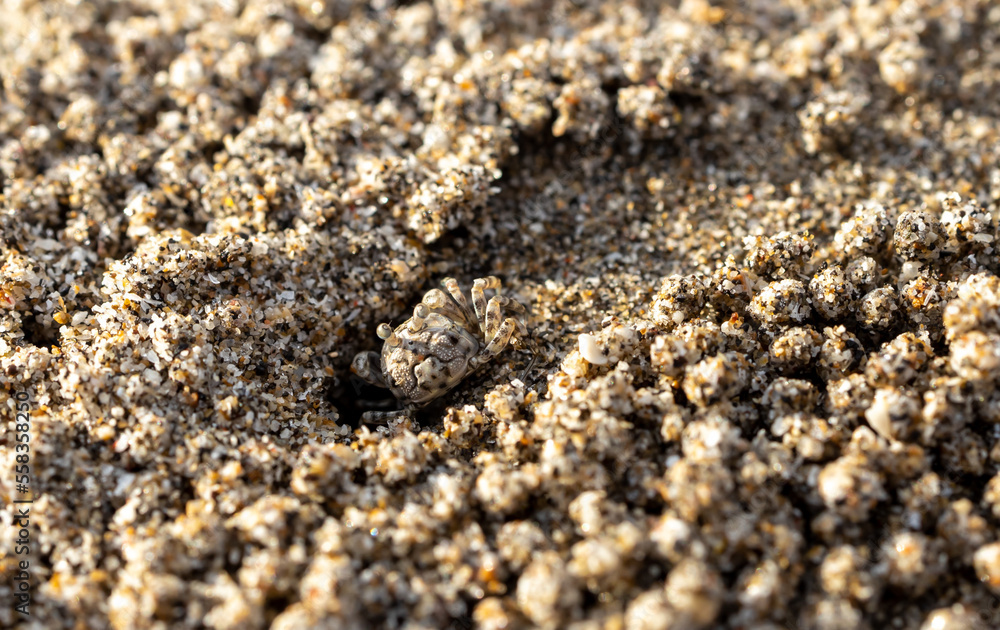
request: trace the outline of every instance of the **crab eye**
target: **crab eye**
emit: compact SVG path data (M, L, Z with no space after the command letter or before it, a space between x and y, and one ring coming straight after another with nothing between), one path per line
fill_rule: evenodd
M392 330L389 325L385 323L381 323L377 328L377 336L383 340L387 340L392 334Z
M425 319L430 313L430 309L425 304L421 303L414 308L413 317L409 320L408 329L412 332L420 331L424 326Z

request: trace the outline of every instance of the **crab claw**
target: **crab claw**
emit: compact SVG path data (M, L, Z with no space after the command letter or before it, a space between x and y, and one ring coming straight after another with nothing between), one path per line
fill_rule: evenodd
M363 352L356 355L353 360L350 367L351 372L363 378L369 374L370 370L370 360L366 353Z
M380 358L378 354L372 351L358 353L353 360L350 368L351 372L367 383L380 387L386 388L385 381L380 368Z

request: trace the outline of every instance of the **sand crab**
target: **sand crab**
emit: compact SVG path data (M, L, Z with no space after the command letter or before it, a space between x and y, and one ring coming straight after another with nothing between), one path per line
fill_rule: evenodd
M513 338L519 344L527 341L527 330L523 320L525 309L520 303L500 294L501 282L498 278L491 276L475 280L471 291L472 309L453 277L442 280L441 287L428 291L414 309L412 317L393 330L387 323L381 323L376 334L385 342L380 355L372 351L356 354L351 366L352 372L370 384L389 389L404 408L400 411L364 413L364 420L370 422L384 421L396 415L406 415L450 391L466 377L498 355ZM487 302L484 291L493 289L497 293ZM504 317L505 311L517 315Z

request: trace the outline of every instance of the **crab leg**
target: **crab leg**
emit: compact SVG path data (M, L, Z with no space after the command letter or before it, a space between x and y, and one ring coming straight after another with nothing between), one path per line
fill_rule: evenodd
M487 333L488 328L487 319L487 304L484 292L487 289L495 289L499 295L501 284L500 280L494 276L488 276L488 277L475 280L471 292L476 315L482 332L487 335L487 342L491 338Z
M489 300L486 308L485 327L485 331L484 336L487 343L491 341L497 330L501 322L502 314L509 310L516 315L510 318L514 320L519 339L527 336L527 329L523 319L526 312L523 306L519 303L504 296L495 296Z
M465 316L468 324L473 324L477 322L477 319L472 311L466 298L462 292L458 283L454 278L448 277L442 280L441 284L452 298L459 306L462 312Z
M479 354L470 361L470 365L475 369L496 357L508 343L516 327L516 322L514 318L507 318L501 323L492 339Z
M434 288L427 292L424 296L422 302L433 310L438 311L448 308L447 299L444 293L439 289Z
M437 287L428 291L424 296L422 302L429 308L431 312L437 313L451 320L460 321L465 319L466 315L458 304L446 293Z
M486 308L485 321L485 340L488 345L495 336L501 324L502 311L500 305L500 298L496 296L489 300Z
M362 422L366 424L387 424L392 420L396 418L405 417L413 419L412 411L407 408L402 410L386 411L367 411L362 414Z
M517 326L517 332L520 337L527 337L527 330L525 322L526 310L524 306L517 301L502 295L501 300L501 306L505 311L510 311L514 313Z

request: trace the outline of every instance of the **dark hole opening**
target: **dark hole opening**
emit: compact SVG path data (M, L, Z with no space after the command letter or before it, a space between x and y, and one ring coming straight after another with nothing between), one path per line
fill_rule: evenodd
M330 378L327 390L327 401L336 407L340 415L340 421L353 429L357 429L363 424L362 415L369 411L392 411L400 408L397 400L388 389L380 388L369 384L352 374L345 382Z
M22 331L24 334L24 341L36 347L49 347L58 345L59 337L58 326L45 326L38 322L35 315L31 313L23 315L22 326Z

